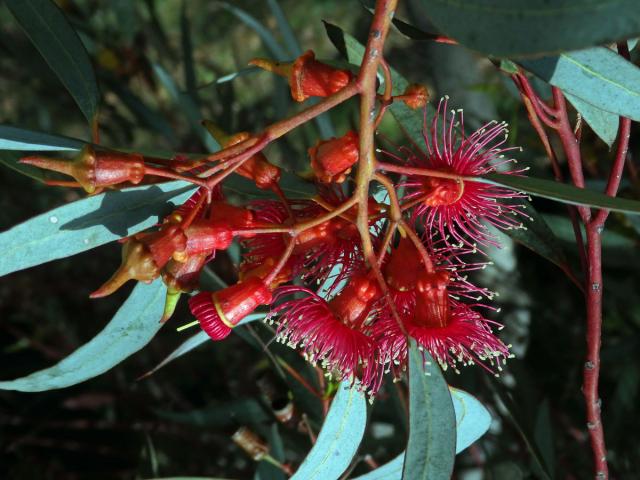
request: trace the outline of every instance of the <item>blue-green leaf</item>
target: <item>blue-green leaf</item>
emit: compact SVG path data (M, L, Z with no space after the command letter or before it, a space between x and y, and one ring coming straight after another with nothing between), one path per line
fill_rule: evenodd
M601 109L590 104L571 94L565 92L565 96L574 107L578 113L580 113L583 119L600 139L604 141L610 148L617 136L619 121L619 117L612 113Z
M640 33L640 4L634 0L430 0L413 1L415 15L425 17L444 34L452 37L468 47L495 56L522 56L578 49L629 38Z
M456 454L461 452L485 434L489 428L491 423L491 417L488 411L476 398L464 391L449 386L449 388L455 412L456 424ZM402 475L402 471L405 454L403 453L378 468L366 474L353 479L354 480L400 480Z
M291 479L296 480L314 480L337 479L348 467L356 453L363 436L366 423L366 402L363 394L350 386L346 381L340 385L338 392L333 400L330 409L316 442L305 459Z
M162 315L166 288L160 279L149 285L139 283L106 327L90 341L75 351L56 365L15 380L0 382L0 389L27 392L37 392L68 387L95 377L109 370L149 343L162 325L159 321ZM78 318L73 320L87 320Z
M568 93L602 110L640 121L640 69L636 66L608 48L602 47L591 48L591 49L561 53L557 56L520 61L521 65L542 79Z
M538 178L494 173L478 177L479 181L502 186L537 196L569 204L582 205L634 214L640 214L640 201L611 197L601 193L550 180Z
M6 0L6 5L49 66L61 81L75 100L83 114L90 123L94 122L99 100L99 92L95 75L88 55L80 39L62 12L52 0Z
M296 57L301 55L302 51L294 33L287 19L285 14L277 0L267 0L270 9L276 20L279 29L284 39L286 48L291 57Z
M194 187L181 181L110 192L86 198L55 209L26 221L0 234L0 276L57 259L73 255L126 236L136 233L157 223L160 217L170 212L174 205L185 201L193 191Z
M409 348L409 434L402 475L403 480L427 479L432 480L448 480L451 476L455 459L456 441L455 412L450 393L438 365L431 358L428 352L418 350L416 342L412 338Z
M167 91L173 102L180 107L190 124L193 130L211 153L220 150L220 146L201 124L203 119L198 106L194 99L190 95L180 91L171 76L162 66L154 63L152 66L155 74L160 82Z
M86 142L73 138L23 129L6 125L0 125L0 150L39 151L77 151L82 149Z

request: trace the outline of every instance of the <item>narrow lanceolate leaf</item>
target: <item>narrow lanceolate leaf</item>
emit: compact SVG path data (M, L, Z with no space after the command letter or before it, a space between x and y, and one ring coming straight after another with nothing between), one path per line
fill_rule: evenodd
M474 397L465 391L450 387L449 389L455 412L456 428L456 454L458 454L480 438L488 431L492 421L491 416L487 409ZM375 470L352 480L400 480L402 476L402 472L405 454L403 453Z
M585 50L566 52L557 56L526 60L520 62L523 67L532 72L542 79L568 93L602 110L630 118L636 121L640 121L640 69L636 66L608 48L598 47ZM640 8L640 1L636 7Z
M524 201L525 212L528 217L523 219L523 229L516 229L506 230L503 232L519 243L564 269L567 267L567 259L561 245L559 240L555 235L544 219L534 208L529 202Z
M0 150L0 164L1 164L15 171L39 181L43 181L48 177L44 170L25 164L19 163L19 161L24 155L24 153L18 151Z
M91 340L54 366L15 380L0 382L0 389L27 392L37 392L68 387L95 377L109 370L146 345L163 325L158 321L162 315L166 288L160 279L149 285L139 283L106 327ZM86 321L86 318L77 318L72 321Z
M93 122L97 110L99 99L99 92L95 75L88 55L80 39L62 12L52 0L5 0L6 5L49 66L58 77L70 93L89 122Z
M412 110L402 102L395 102L390 106L389 110L416 148L424 150L424 138L422 134L423 127L425 120L425 109ZM354 38L339 27L324 21L328 37L348 62L357 65L361 64L365 49L363 45ZM391 74L393 85L393 94L396 95L402 94L410 82L401 75L395 69L391 68ZM426 108L426 116L429 120L433 117L434 111L433 107L429 103Z
M6 125L0 125L0 150L31 151L77 151L82 149L86 142L73 138L34 131L19 128Z
M611 147L617 136L619 121L618 115L612 113L601 109L571 94L565 92L565 96L584 120L599 138Z
M356 453L363 436L366 423L366 402L363 394L344 381L340 386L338 392L332 402L331 407L316 441L311 450L292 478L292 480L313 480L336 479L346 470Z
M640 34L640 4L635 0L476 0L419 0L416 4L416 14L425 16L440 31L470 48L495 56L516 57L578 49L628 38Z
M631 200L607 196L601 193L553 181L531 177L499 174L489 174L477 179L484 182L505 187L524 192L531 195L546 198L564 203L588 206L633 214L640 214L640 201Z
M411 340L409 350L409 437L404 461L402 479L407 480L425 479L434 480L447 480L451 477L455 457L456 441L455 411L447 385L438 366L426 351L422 352L418 350L415 340Z
M57 259L67 257L132 234L136 233L157 223L161 217L169 213L174 206L186 200L193 191L194 187L180 181L164 184L140 187L119 191L110 192L86 198L55 209L26 221L0 234L0 276Z

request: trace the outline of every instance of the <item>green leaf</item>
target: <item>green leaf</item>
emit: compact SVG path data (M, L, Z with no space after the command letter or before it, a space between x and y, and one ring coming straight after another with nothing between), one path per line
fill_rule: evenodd
M233 400L227 401L217 401L203 408L184 412L165 411L159 410L155 412L159 417L173 422L200 427L213 428L221 428L240 425L254 425L263 423L271 420L270 416L266 413L260 402L254 398L234 398Z
M291 57L297 57L301 55L302 51L294 33L287 19L285 14L277 0L267 0L270 9L276 20L279 29L284 39L285 45Z
M346 470L356 453L363 436L367 417L365 396L355 388L351 387L348 382L342 382L332 403L316 442L305 459L291 479L296 480L313 480L336 479Z
M95 75L91 65L90 59L80 39L60 9L50 0L6 0L6 5L49 66L65 86L76 102L89 123L93 123L97 111L99 100L99 92Z
M559 88L564 92L571 94L602 110L630 118L636 121L640 120L640 69L636 66L608 48L598 47L586 50L566 52L557 56L521 61L522 66L550 84Z
M529 202L523 201L523 205L527 215L531 218L523 218L523 225L526 228L506 230L503 232L519 243L564 269L568 266L567 259L560 243L560 242L546 222L544 218L539 214Z
M404 462L402 479L407 480L423 479L436 480L449 480L453 471L456 445L455 411L450 394L439 367L426 351L419 351L415 340L411 339L409 347L409 437Z
M477 180L484 182L509 188L532 195L550 199L563 203L588 206L633 214L640 214L640 201L611 197L601 193L553 181L538 178L494 173L478 177Z
M98 335L57 364L51 367L14 380L0 382L0 389L27 392L37 392L68 387L95 377L109 370L148 344L162 325L159 321L162 315L166 288L160 279L149 285L139 283L109 323Z
M196 78L193 54L193 47L191 39L191 24L188 16L186 0L183 0L181 5L180 22L181 45L183 66L186 88L190 95L195 98L197 93L196 82Z
M423 125L425 120L425 114L424 110L413 110L408 107L402 102L394 102L389 108L389 110L401 127L407 136L417 148L424 150L424 138L422 134ZM338 27L325 21L324 24L329 38L337 49L349 63L356 65L360 65L364 54L364 46L353 37ZM393 94L396 95L403 93L409 83L403 76L398 73L395 69L391 68L391 74L393 85ZM426 108L426 113L427 119L432 118L434 113L433 108L429 103Z
M422 0L416 3L416 15L426 17L438 30L468 47L497 57L516 57L578 49L616 41L640 34L640 4L635 0L553 0Z
M68 137L56 135L23 129L6 125L0 125L0 150L37 151L76 151L81 150L86 143L80 140Z
M188 94L180 91L169 73L163 67L155 63L152 66L155 75L166 90L174 103L179 106L189 122L193 130L211 153L220 150L220 146L201 124L203 119L198 106L194 99Z
M449 388L455 412L456 422L456 454L461 452L485 434L491 425L491 416L487 409L474 397L465 391L450 387ZM405 453L402 454L380 467L364 475L358 477L352 480L401 480L402 472Z
M565 92L565 96L598 137L610 147L611 147L617 136L619 121L618 115L606 111L592 105L571 94Z
M67 257L96 247L120 238L136 233L157 223L160 217L170 212L174 205L184 201L193 193L194 187L181 181L109 192L79 200L55 209L26 221L0 234L0 251L4 252L0 257L0 276L57 259Z

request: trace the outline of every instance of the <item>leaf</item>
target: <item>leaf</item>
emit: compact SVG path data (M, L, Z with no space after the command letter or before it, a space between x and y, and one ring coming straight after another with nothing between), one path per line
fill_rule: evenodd
M545 399L540 406L537 413L534 428L534 436L535 440L545 464L547 471L554 472L555 468L554 438L551 415L550 411L549 400Z
M564 92L565 96L597 136L610 147L616 139L618 130L619 118L617 115L601 109L590 104L571 94Z
M174 360L191 351L210 340L210 338L205 331L200 331L200 332L192 336L185 341L169 355L151 370L142 375L140 379L150 376ZM252 314L243 319L238 325L241 325L255 321L264 319L265 314L255 313L257 314Z
M36 180L42 182L48 177L44 170L28 165L19 163L19 160L25 155L21 152L4 150L0 150L0 163L13 170Z
M529 218L523 218L523 226L526 228L505 230L504 233L519 243L564 269L568 267L568 262L559 240L555 235L544 219L534 208L528 201L522 201L523 205Z
M608 48L598 47L585 50L568 52L563 53L558 56L521 61L521 65L542 79L568 93L602 110L630 118L636 121L640 120L640 69L636 66Z
M79 37L60 9L50 0L6 0L6 4L9 9L29 38L52 70L58 77L72 96L89 123L93 123L97 111L99 100L99 92L95 75L91 65L90 59Z
M456 454L458 454L484 435L489 428L492 420L489 412L477 399L465 391L450 387L449 389L455 411L456 425ZM396 480L401 478L404 459L405 454L403 453L392 460L380 467L364 475L358 477L352 480Z
M157 78L167 91L173 102L180 107L190 124L192 129L211 153L220 150L220 145L210 136L205 128L201 125L202 117L198 106L194 99L189 95L179 90L172 77L163 67L155 63L151 66Z
M194 190L194 186L179 181L110 192L86 198L60 207L26 221L0 234L0 250L3 254L0 258L0 276L57 259L73 255L138 232L155 224L161 216L170 212L173 206L170 202L177 204L186 200Z
M425 479L434 480L449 480L453 470L456 446L455 413L450 394L439 367L426 351L419 351L415 340L410 339L409 350L409 437L404 461L402 478L406 480Z
M604 194L587 189L583 189L554 181L537 178L493 173L476 178L480 181L505 187L532 195L550 199L563 203L588 206L633 214L640 214L640 201L611 197Z
M80 140L68 137L56 135L23 129L6 125L0 125L0 150L40 151L76 151L81 150L86 143Z
M0 382L0 389L27 392L37 392L68 387L95 377L109 370L145 346L154 336L162 325L159 321L162 315L166 288L160 279L149 285L138 283L131 294L106 327L91 340L54 366L14 380Z
M332 403L316 442L305 459L291 479L296 480L313 480L336 479L346 470L356 453L363 436L367 418L366 402L363 394L350 386L348 382L342 382Z
M173 422L200 427L214 428L221 428L240 425L257 425L271 420L271 417L265 411L261 403L256 398L234 398L233 400L225 401L217 401L203 408L184 412L167 411L159 410L155 412L159 417Z
M297 57L301 55L302 51L294 33L286 17L286 15L279 4L278 0L267 0L270 9L276 20L279 29L284 39L286 48L287 48L289 54L293 57Z
M442 32L468 47L497 57L514 57L579 49L605 43L610 43L637 35L640 31L640 4L635 0L553 0L422 0L416 3L416 14L427 19Z
M183 66L186 88L190 95L194 98L197 93L196 82L196 78L193 54L193 47L191 39L191 26L187 10L186 0L183 0L181 5L180 22L181 45Z

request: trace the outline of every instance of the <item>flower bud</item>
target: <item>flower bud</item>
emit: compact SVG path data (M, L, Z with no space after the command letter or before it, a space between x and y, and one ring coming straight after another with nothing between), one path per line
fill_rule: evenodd
M201 292L189 299L189 304L192 314L196 317L204 331L214 340L223 340L240 321L255 310L258 306L270 303L272 299L271 290L258 278L251 278L246 281L213 293L209 292Z
M403 101L409 108L414 109L424 108L430 97L427 87L423 85L417 84L410 84L405 90L402 96Z
M71 161L34 156L21 158L20 162L72 176L87 193L93 193L100 188L126 183L137 184L141 182L145 174L144 157L138 154L132 154L110 151L94 150L91 145L86 145L75 159Z
M336 297L329 301L328 305L332 312L345 324L349 326L355 326L364 321L373 303L380 298L381 291L376 279L370 277L366 275L359 274L351 277L345 286Z
M419 268L423 268L417 248L409 238L400 238L398 245L393 249L383 270L387 284L395 290L402 292L413 290L416 285L416 281Z
M234 172L254 182L259 189L269 189L278 184L281 176L281 172L280 168L270 163L262 152L258 152L248 159L243 162ZM241 132L230 136L223 131L210 121L205 120L203 124L212 136L220 143L223 148L227 148L247 140L251 135L247 132Z
M233 232L229 226L213 225L208 219L195 220L185 231L186 239L186 246L184 250L184 255L189 256L194 255L205 254L209 255L216 250L225 250L230 246L233 240Z
M448 325L450 316L449 299L447 287L449 283L449 275L447 271L443 271L429 272L423 271L418 276L416 284L416 305L414 322L419 325L431 327L445 327Z
M208 254L201 254L188 256L184 262L182 262L172 259L166 264L162 271L162 278L167 288L167 293L165 301L165 306L161 322L165 322L171 317L174 312L180 297L183 292L188 292L194 290L198 285L200 273L209 256Z
M268 276L277 264L277 260L273 257L268 257L257 266L252 263L241 263L239 270L239 277L242 282L252 278L257 278L263 280ZM289 281L293 278L293 264L298 260L294 257L290 257L282 269L278 273L269 286L272 290Z
M209 222L213 226L225 226L233 231L238 232L247 229L258 228L265 225L256 221L254 212L246 208L234 206L224 202L211 202ZM251 237L255 235L245 235L238 233L242 237Z
M287 63L275 62L260 58L252 60L250 64L287 78L290 86L293 99L299 103L310 97L327 97L346 87L353 78L351 71L338 69L316 60L313 51L309 50L292 62Z
M350 172L353 165L358 161L359 155L359 138L357 132L350 131L342 137L317 142L315 146L310 148L308 152L311 159L311 166L317 179L323 183L342 183Z

